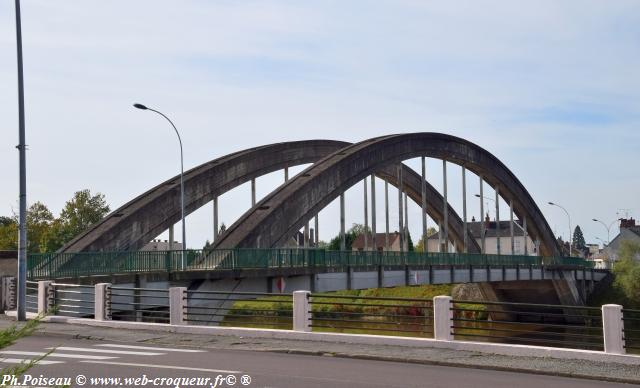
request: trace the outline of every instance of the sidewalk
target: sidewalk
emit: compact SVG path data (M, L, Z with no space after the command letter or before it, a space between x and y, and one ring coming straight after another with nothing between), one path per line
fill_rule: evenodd
M606 362L558 359L547 357L506 356L488 353L443 349L382 345L362 345L300 340L289 340L265 338L246 338L235 336L188 334L178 334L147 330L130 330L55 323L42 323L34 336L65 336L75 338L147 344L159 344L197 348L276 352L325 356L381 360L412 363L527 372L570 377L574 377L640 384L640 370L637 366ZM12 324L13 320L3 315L0 321L0 328L4 328Z

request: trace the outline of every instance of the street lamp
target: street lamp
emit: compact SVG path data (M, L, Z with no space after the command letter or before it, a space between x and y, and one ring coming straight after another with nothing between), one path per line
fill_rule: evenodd
M595 219L591 219L595 222L598 222L602 224L607 230L607 236L608 236L606 245L609 245L610 241L610 229L611 227L618 219L612 221L608 226L602 221L594 218Z
M176 127L172 121L168 117L162 113L154 109L146 107L147 106L137 103L133 104L133 106L138 109L145 110L149 110L158 114L165 118L172 126L176 133L178 138L180 147L181 165L180 183L181 187L181 207L182 229L182 233L183 247L181 255L181 266L184 271L185 265L184 252L187 246L186 243L185 211L184 181L183 148L181 138L179 133Z
M18 82L19 129L19 145L16 147L19 151L19 226L18 249L18 266L16 306L17 312L17 321L26 321L26 281L27 247L26 208L26 155L25 132L24 95L23 70L22 41L21 24L20 1L15 0L16 32L17 58Z
M570 247L569 256L571 256L572 252L573 244L571 223L571 219L568 211L562 206L552 202L548 202L549 205L556 206L562 209L566 214L568 218L569 222L569 229L570 233L569 234L569 239Z

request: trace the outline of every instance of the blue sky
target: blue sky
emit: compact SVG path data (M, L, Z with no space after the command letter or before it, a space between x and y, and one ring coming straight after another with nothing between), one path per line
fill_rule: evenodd
M339 139L353 142L388 133L430 131L447 133L471 140L497 155L524 183L558 234L568 235L566 214L545 204L549 200L562 204L571 212L573 225L581 224L588 242L607 237L605 229L590 219L614 220L619 209L630 209L630 215L638 216L640 187L636 168L640 133L640 3L636 1L546 1L526 2L488 1L349 1L300 2L296 1L65 1L23 0L23 21L27 123L29 201L41 200L57 213L74 191L86 188L104 193L113 208L175 174L179 166L175 135L160 118L131 108L132 102L142 102L169 114L182 132L188 168L237 150L278 141L317 138ZM1 2L0 7L0 166L0 214L10 214L17 204L17 108L14 17L13 2ZM247 209L250 196L247 186L222 197L222 218L228 225ZM212 234L209 204L188 219L190 245L199 246ZM338 231L338 209L334 203L321 213L321 238L328 239ZM263 195L280 182L280 173L259 179L258 193ZM428 160L434 186L441 188L441 167L437 160ZM414 236L420 232L418 207L411 206L409 223ZM450 193L459 193L459 168L449 168ZM362 195L360 184L347 193L356 210ZM362 222L362 211L347 213L347 223ZM469 214L477 214L477 203L471 201ZM450 201L460 211L461 197ZM406 162L417 169L416 161Z

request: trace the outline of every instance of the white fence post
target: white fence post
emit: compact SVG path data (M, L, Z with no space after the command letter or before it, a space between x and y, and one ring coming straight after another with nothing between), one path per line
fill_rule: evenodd
M623 334L623 319L622 306L613 304L602 305L602 320L603 324L604 346L605 353L620 354L625 354Z
M453 312L451 309L451 304L452 298L449 296L436 296L433 300L434 326L434 340L452 341L454 339L452 334L453 318Z
M38 281L37 307L37 314L46 314L48 307L48 290L50 286L53 281L45 280L47 281Z
M307 332L311 332L311 312L310 308L309 299L310 291L294 291L293 294L293 331Z
M94 319L101 321L110 320L111 318L107 312L107 300L111 297L108 294L112 283L99 283L95 285L94 308Z
M187 288L185 287L170 287L169 290L170 324L173 325L185 325L184 316L184 309L186 305L185 297Z

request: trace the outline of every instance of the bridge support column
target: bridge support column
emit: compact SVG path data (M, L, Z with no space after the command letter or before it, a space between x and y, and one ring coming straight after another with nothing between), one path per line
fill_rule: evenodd
M405 273L405 286L410 286L410 269L409 265L405 265L404 271Z
M48 297L49 293L48 290L51 285L52 281L38 281L37 307L38 314L45 314L47 311L49 303L48 302Z
M169 228L169 251L172 251L174 248L174 227L173 223Z
M408 252L409 250L409 233L408 226L409 222L408 217L408 199L407 192L404 192L404 215L405 219L404 224L404 231L405 251Z
M384 286L384 267L383 265L379 265L378 268L378 288L383 288Z
M399 219L399 228L398 233L399 231L400 247L400 252L404 252L404 242L403 211L403 190L402 163L400 163L397 169L398 179L399 184L398 185L398 201L399 213L398 211Z
M467 221L467 206L466 183L466 168L462 165L462 185L463 207L463 252L468 254Z
M170 287L169 290L169 298L170 320L171 325L185 325L184 316L184 310L186 306L187 302L184 297L186 293L187 287Z
M513 206L513 202L511 199L510 204L510 239L511 251L511 255L515 254L515 247L514 226L514 217Z
M218 222L218 210L219 212L218 205L218 197L214 197L213 202L213 226L214 230L213 237L213 241L216 242L218 238L219 229Z
M314 220L314 241L315 247L318 247L319 245L319 218L318 214L316 214Z
M369 227L368 216L368 198L367 194L368 188L367 180L366 176L363 180L364 184L363 186L364 200L364 251L368 251L369 249L368 233L367 231Z
M524 255L527 256L528 254L528 240L527 223L527 219L525 215L523 218L523 239L524 251Z
M451 309L451 304L452 298L449 296L436 296L433 300L434 322L434 340L451 341L454 339L452 334L453 318L453 312Z
M427 211L426 188L426 164L425 157L422 157L421 160L422 169L421 174L421 208L422 230L423 252L428 252L428 243L427 236L428 232L427 223Z
M479 192L480 208L480 212L481 240L481 254L484 254L486 252L485 245L485 237L486 233L485 226L484 202L483 191L483 179L481 175L479 178Z
M307 221L304 227L303 234L303 244L304 248L308 248L309 246L309 222Z
M252 207L255 206L256 202L256 181L254 177L251 181L251 203Z
M94 308L94 319L100 321L111 320L111 315L108 306L110 305L111 293L110 286L111 288L111 283L99 283L95 285Z
M353 269L351 266L347 266L346 271L347 279L347 284L346 289L348 290L352 290L353 286Z
M293 330L300 332L311 332L311 311L309 301L310 295L310 291L293 291Z
M345 251L346 249L345 223L345 199L344 192L341 192L340 197L340 247L341 251Z
M495 189L495 193L496 225L496 244L497 255L501 255L501 234L499 210L499 189L497 186Z
M378 248L376 234L377 236L376 225L376 195L375 180L375 176L373 173L370 178L371 180L371 220L372 242L372 250L377 252Z
M621 354L625 354L623 334L623 319L622 306L613 304L602 305L602 320L603 324L604 346L605 353Z
M446 160L443 160L443 198L444 196L443 223L444 230L443 243L444 245L442 249L442 252L448 253L448 214L447 181L447 167Z
M388 188L388 182L386 179L384 184L385 190L385 251L389 251L389 209Z

